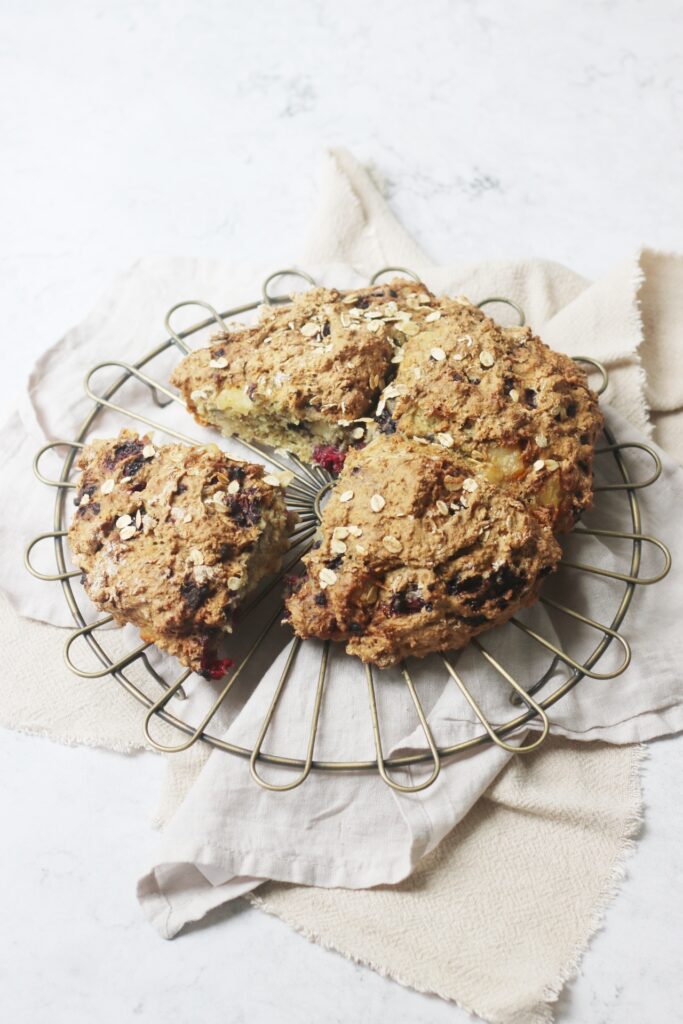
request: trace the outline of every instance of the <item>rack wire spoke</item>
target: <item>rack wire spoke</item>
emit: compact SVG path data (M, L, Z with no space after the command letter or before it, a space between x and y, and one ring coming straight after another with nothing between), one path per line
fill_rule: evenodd
M630 658L630 649L625 644L624 651L624 659L617 669L607 673L598 673L586 664L582 664L556 645L519 620L513 617L509 621L518 629L540 645L550 651L563 662L589 678L599 680L606 680L614 678L623 672L629 664Z
M511 308L517 313L519 320L518 327L524 327L526 320L525 313L522 307L511 299L497 296L492 296L485 299L476 304L478 309L482 309L486 306L492 304L500 304L505 305Z
M33 538L25 550L24 555L24 565L28 572L35 578L42 581L55 582L57 581L62 582L69 579L82 576L82 570L78 569L71 571L66 571L56 574L50 574L42 573L33 566L30 559L34 548L41 542L47 539L53 540L67 536L68 530L57 530L41 534Z
M228 329L228 319L256 309L264 300L271 305L292 301L289 295L270 295L269 285L279 277L294 273L313 286L315 282L304 271L277 271L264 282L260 299L221 312L199 299L176 304L166 316L167 338L132 364L113 360L97 365L86 378L86 391L93 404L73 440L49 442L36 456L33 469L38 480L56 489L53 532L34 537L25 554L27 569L40 579L59 581L77 626L72 641L82 636L105 669L89 675L71 664L72 670L85 679L109 674L146 708L145 735L154 748L169 752L184 750L199 740L249 760L256 777L260 762L299 770L296 779L281 788L294 788L313 770L378 772L386 783L399 791L416 792L429 786L439 774L441 759L493 742L512 753L534 748L543 737L518 747L502 739L539 718L543 736L547 730L543 715L584 677L611 679L626 667L631 649L619 632L637 584L654 584L669 572L671 558L665 544L643 533L637 492L651 485L661 474L661 460L650 446L637 442L618 442L608 426L604 430L606 442L595 453L613 457L621 483L596 486L595 491L622 492L633 532L576 527L575 534L626 540L632 545L629 572L619 572L568 561L560 564L565 568L602 576L624 586L609 626L545 597L540 601L601 634L599 642L583 664L515 618L510 622L551 654L551 667L531 686L525 688L476 640L473 644L493 672L508 682L511 702L525 705L521 713L494 727L450 664L445 664L484 728L478 735L439 750L435 742L405 663L401 670L427 740L425 750L383 757L380 725L372 670L366 669L377 760L331 761L314 757L318 720L325 691L325 672L313 696L313 716L304 759L263 752L262 747L282 699L302 641L292 640L284 676L280 680L254 750L226 740L207 727L268 632L282 614L280 606L237 667L197 727L166 709L172 697L184 698L183 683L192 673L185 669L169 686L150 660L146 644L113 661L98 641L95 630L113 620L111 616L88 625L71 582L81 570L69 571L66 553L66 497L78 450L82 448L105 408L192 446L201 442L160 424L142 412L119 405L114 398L127 382L135 378L158 406L173 403L186 407L182 397L144 369L160 356L171 351L191 352L190 341L207 328ZM244 619L267 598L312 546L322 512L322 502L334 483L330 474L318 465L304 463L292 453L236 438L242 447L262 461L294 474L284 493L288 506L297 516L282 569L253 592L240 608ZM34 545L52 537L58 573L48 575L33 569L30 560ZM653 460L654 471L645 481L632 483L624 458L628 449L644 451ZM121 670L135 661L164 689L160 699L154 700ZM664 569L654 577L639 577L643 544L656 546L664 557ZM404 786L390 778L389 773L431 763L431 778L415 786ZM151 730L154 717L178 730L187 742L167 747L153 740ZM602 674L592 670L613 641L619 642L625 661L616 671ZM51 480L40 470L43 454L62 445L65 449L60 480ZM176 330L172 318L179 309L194 305L208 315L184 329ZM535 703L532 695L550 681L559 662L570 670L552 692ZM91 383L98 371L110 367L122 370L100 395ZM605 366L588 356L576 359L601 375L599 393L603 393L609 381ZM371 277L373 286L384 273L404 274L418 282L419 276L406 268L388 266ZM515 309L522 324L525 312L510 300L495 296L480 303L503 302Z
M297 529L290 534L290 540L287 551L289 552L295 548L303 541L314 534L318 528L317 521L306 521L298 525Z
M123 369L128 374L147 386L152 391L161 392L171 402L175 402L185 408L185 403L179 395L135 365L117 360L108 360L100 363L92 369L85 379L86 393L96 401L102 401L101 397L94 394L90 388L90 382L92 375L102 369L110 367L117 367ZM201 443L194 440L195 444Z
M422 283L420 276L410 269L402 266L387 266L375 272L370 278L369 282L372 287L376 284L380 277L390 273L395 274L402 274L407 276L417 283Z
M510 754L526 754L530 751L535 750L545 738L533 740L530 744L519 744L509 743L502 739L500 733L504 731L513 731L504 725L496 726L489 722L482 710L478 702L472 695L466 685L464 680L445 655L441 653L441 659L446 671L456 683L460 691L467 701L470 707L485 729L488 736L502 751L506 751ZM531 699L524 689L523 699L526 704ZM525 723L532 715L522 717Z
M644 445L630 445L615 446L614 450L622 451L626 448L638 448L647 452L651 455L655 463L655 468L651 477L643 481L632 481L628 479L621 483L603 484L594 485L593 489L594 493L621 491L632 491L645 489L655 483L661 474L662 470L662 466L661 461L653 450Z
M432 785L440 773L441 767L440 755L425 714L406 664L401 662L401 672L416 710L420 724L424 733L433 763L433 771L427 779L413 785L405 785L397 782L390 777L387 771L387 762L384 758L372 666L367 664L365 665L370 711L379 773L384 782L391 788L402 793L416 793Z
M144 643L121 657L117 660L99 670L87 671L80 668L74 663L71 657L71 649L76 640L91 633L100 627L112 621L112 616L105 618L71 633L65 644L63 653L65 662L73 673L83 679L95 679L102 678L110 673L124 669L136 660L152 645L148 642Z
M193 350L185 343L185 338L196 332L209 326L213 322L223 331L228 331L228 326L221 314L217 312L213 306L204 300L192 299L178 302L168 311L164 320L164 324L174 342L184 354L188 354ZM171 323L172 316L180 309L191 306L198 306L208 311L211 316L201 323L190 328L183 332L176 332ZM248 306L241 311L245 312L255 306Z
M275 792L292 790L302 784L310 773L313 763L313 756L328 666L330 640L324 642L317 685L315 693L304 767L294 780L284 784L275 784L267 782L256 770L256 761L261 757L261 748L284 689L301 642L296 636L292 642L290 652L252 752L249 762L251 776L262 788Z
M561 661L557 656L554 656L547 668L537 680L531 685L526 688L525 692L532 696L539 692L553 676L557 668ZM522 698L514 690L510 694L509 699L512 706L520 706L523 702Z
M185 700L187 696L183 688L184 683L193 673L191 669L185 668L172 684L168 684L163 680L161 680L163 687L169 689L173 686L176 698L180 700Z
M209 710L185 742L178 745L165 745L154 739L150 732L151 721L157 714L165 708L178 689L178 684L173 684L150 708L144 720L144 732L147 739L154 748L163 753L178 753L188 749L199 739L203 737L204 731L216 714L253 655L263 642L267 634L280 618L282 614L282 608L279 608L253 642L247 653L230 677Z
M592 357L584 356L573 356L575 362L588 364L600 375L601 379L600 385L594 389L598 396L602 395L605 391L609 382L609 375L607 370L603 363Z
M614 675L621 674L630 664L632 653L630 645L626 639L617 631L563 604L542 596L540 602L588 626L610 637L622 646L624 654L624 662Z
M299 277L312 287L317 287L317 283L314 278L305 272L294 268L288 268L283 270L275 271L266 278L262 286L262 295L264 303L268 305L287 303L292 301L292 295L283 295L271 296L268 289L271 282L285 276Z
M529 752L541 745L548 735L550 724L549 719L545 711L533 698L532 694L521 685L482 644L476 637L473 641L474 646L486 661L511 687L516 697L523 703L539 718L542 724L541 733L535 741L522 747L515 746L516 752Z
M655 482L660 477L662 470L662 463L660 458L656 451L650 446L641 442L618 442L620 443L609 444L595 449L595 455L601 455L608 454L613 455L617 452L621 453L628 450L641 451L646 453L652 460L654 464L654 472L645 486L648 486Z
M114 621L113 615L109 614L104 617L73 631L73 639L90 635L99 628L109 624Z
M297 482L290 482L286 488L288 496L292 495L292 500L297 500L305 502L309 505L313 499L316 489L306 483L300 478L295 478Z
M139 654L139 659L144 665L146 669L152 677L164 691L169 689L170 685L159 672L155 669L147 655L146 650ZM176 690L175 695L177 699L182 701L187 699L187 695L182 686ZM181 685L192 673L192 669L184 669L182 674Z
M113 367L118 367L125 370L125 381L132 376L140 380L141 371L136 367L121 361L110 360L99 363L87 373L84 383L84 388L87 395L97 404L119 413L128 418L135 420L156 431L163 433L191 446L198 446L203 443L197 439L176 430L168 425L164 425L140 412L123 406L113 402L104 395L96 394L91 385L92 377L102 369ZM161 388L170 393L163 385L157 385Z
M317 491L324 485L330 482L330 475L323 469L315 465L307 465L291 452L288 457L299 467L302 472L309 480L312 488Z
M671 568L672 560L670 550L664 543L650 535L608 529L590 528L582 526L574 528L573 535L582 535L627 540L641 544L649 544L657 548L664 557L664 564L660 574L655 577L649 578L631 576L625 579L624 582L637 583L647 585L658 582L668 574Z
M288 499L287 503L288 507L296 511L299 516L311 517L312 516L316 519L315 514L311 507L311 502L303 499L291 498L288 494Z
M49 443L40 448L33 460L33 471L36 478L42 483L47 486L63 489L72 489L76 487L76 483L66 480L60 480L56 481L48 478L43 475L40 469L40 461L45 453L58 447L67 447L76 450L83 449L84 443L74 441L57 440Z
M659 582L667 575L670 570L672 562L669 549L659 540L650 536L637 533L630 534L619 531L578 528L573 533L578 535L601 536L619 539L628 539L639 544L648 543L656 547L664 555L664 566L658 574L649 577L645 577L631 573L624 573L580 562L576 562L563 558L559 563L562 567L577 570L591 574L621 581L632 585L648 586Z
M112 615L108 615L72 632L65 645L63 653L66 664L73 673L81 678L90 679L100 678L121 670L129 665L138 658L143 661L150 674L164 689L168 689L168 684L152 666L145 652L152 644L146 643L125 655L115 662L108 660L104 669L97 672L89 672L82 670L72 661L70 652L73 644L78 638L87 638L100 628L112 623L114 619ZM178 694L179 699L186 699L185 691L181 689ZM191 670L185 670L181 683L191 674Z
M291 543L287 549L286 554L290 554L295 551L298 553L295 561L289 564L293 566L302 556L303 550L308 551L313 542L318 529L317 523L312 523L307 526L305 531L292 537ZM306 548L302 550L301 546L310 540L311 544L307 544Z
M313 544L313 539L317 531L317 524L311 523L302 532L292 536L291 541L285 554L289 554L295 551L297 552L297 557L295 561L289 564L293 566L302 556L303 552L300 547L310 539ZM305 549L307 552L310 548L309 544Z

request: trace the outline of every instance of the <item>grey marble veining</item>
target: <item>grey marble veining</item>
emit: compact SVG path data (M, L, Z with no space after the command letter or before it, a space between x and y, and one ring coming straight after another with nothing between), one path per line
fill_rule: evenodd
M569 6L537 0L429 0L414 6L392 0L247 4L242 0L150 0L136 4L5 0L1 8L3 159L0 168L0 254L5 295L4 352L19 373L65 327L77 321L117 272L145 253L196 255L280 266L296 258L314 202L320 152L325 144L343 144L378 167L399 216L433 258L442 261L528 255L557 259L588 275L599 274L643 243L670 249L680 246L683 224L680 179L683 162L683 7L672 0L576 1ZM0 395L6 400L15 384L3 374Z
M394 0L247 4L236 0L148 0L136 3L6 0L0 7L0 119L4 149L0 169L0 251L4 314L0 395L6 408L36 355L83 314L116 273L142 254L182 254L276 266L296 259L313 206L322 146L341 143L374 166L398 215L426 250L439 262L525 255L554 258L589 276L601 273L643 243L669 249L682 248L683 88L683 6L670 0L576 0L570 5L529 0L431 0L409 5ZM2 735L0 1000L3 1020L47 1024L124 1021L319 1024L446 1024L469 1019L451 1005L408 991L307 942L276 920L238 904L172 943L163 943L141 919L134 896L134 881L149 862L154 838L148 829L163 765L151 756L127 758L6 733ZM557 1011L561 1024L608 1024L681 1020L680 923L683 918L683 822L678 804L683 747L671 739L654 745L645 773L647 821L620 894L583 962L581 976L562 993Z

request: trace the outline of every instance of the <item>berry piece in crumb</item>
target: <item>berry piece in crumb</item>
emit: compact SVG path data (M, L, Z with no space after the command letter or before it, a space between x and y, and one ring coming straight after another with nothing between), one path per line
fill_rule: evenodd
M413 614L420 611L424 608L431 611L431 605L424 601L419 594L414 591L403 591L392 596L389 607L389 615L400 615Z
M312 461L335 476L339 475L344 465L346 453L337 447L329 445L319 445L313 450Z
M300 588L305 580L305 575L294 575L290 574L283 577L283 583L284 595L287 597L297 592Z
M376 422L379 432L386 434L392 434L396 432L396 424L391 415L390 411L385 408L379 415L375 417Z
M227 658L222 659L218 658L215 651L210 650L206 650L202 656L201 667L201 673L205 678L212 679L221 679L235 663L233 659Z

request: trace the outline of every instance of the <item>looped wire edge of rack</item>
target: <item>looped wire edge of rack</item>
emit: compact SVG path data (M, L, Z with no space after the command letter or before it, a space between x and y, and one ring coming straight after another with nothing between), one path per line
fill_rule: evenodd
M213 325L224 331L227 319L252 311L263 303L270 305L291 302L291 295L271 295L270 284L283 277L296 276L315 287L314 279L301 270L287 269L273 273L263 282L261 299L220 312L201 300L182 301L171 308L164 321L170 337L133 363L109 359L90 369L83 384L93 405L73 441L50 441L37 452L32 469L40 482L56 489L53 530L34 537L25 551L27 571L40 580L61 583L65 599L78 628L71 632L63 651L67 665L79 677L90 680L111 676L147 709L143 728L150 744L161 752L181 752L200 740L229 753L248 758L252 778L262 787L276 792L299 787L312 771L377 771L388 786L401 792L420 792L438 779L444 760L491 742L509 752L524 753L539 748L551 728L547 711L584 678L610 680L625 670L631 658L629 643L619 632L637 586L655 584L668 573L672 560L664 543L643 533L637 492L654 483L661 473L661 461L650 446L634 442L619 443L607 427L604 431L608 443L595 453L613 457L621 482L596 486L594 491L620 491L626 494L632 531L575 528L572 534L627 540L632 544L629 571L619 572L564 559L559 563L564 570L592 573L625 585L610 626L541 595L539 602L603 634L593 650L582 663L515 617L510 620L510 625L547 650L553 661L541 679L525 689L477 638L470 644L496 676L510 688L510 703L527 708L505 723L491 723L446 653L437 657L482 726L482 733L450 746L440 747L433 735L406 661L399 668L426 742L426 751L387 758L383 752L381 723L372 666L364 666L376 756L374 760L325 761L313 757L329 662L330 641L324 642L313 696L306 754L303 758L268 753L262 749L302 642L297 636L290 640L286 662L253 747L242 747L206 731L254 653L281 617L281 607L269 619L196 727L167 710L171 699L185 699L184 683L192 673L188 668L169 684L145 655L151 644L145 642L113 662L95 633L113 621L112 615L87 623L70 584L81 570L68 570L65 552L65 505L75 459L99 413L106 408L190 445L202 442L112 401L113 396L133 377L147 387L155 404L161 408L174 402L184 405L179 395L144 371L148 364L174 346L184 355L192 350L186 340ZM251 598L244 615L254 610L309 549L320 518L320 496L333 485L329 473L288 455L295 477L287 489L287 503L299 514L282 570ZM622 454L629 449L643 451L653 460L653 473L644 481L632 481ZM36 546L49 538L53 540L57 573L42 573L33 566L31 557ZM162 692L156 701L125 675L124 670L139 661ZM80 669L72 660L71 649L78 639L84 639L103 667L97 671ZM50 450L67 447L59 480L48 479L40 470L41 458ZM191 305L206 310L209 316L179 332L171 325L174 313ZM660 571L646 578L640 575L643 548L647 543L658 549L664 561ZM150 729L154 720L161 720L186 736L180 744L166 745L155 739ZM299 770L297 776L285 783L270 783L259 774L258 763ZM545 686L559 663L571 670L567 679L545 698L537 702L533 695ZM593 669L613 642L621 646L623 656L617 668L605 673ZM249 451L281 469L292 469L270 449L236 438ZM100 395L94 390L91 380L100 370L120 367L122 373ZM479 308L501 303L515 310L521 327L525 322L524 310L509 298L493 296L478 303ZM607 388L608 375L603 365L591 357L576 357L600 375L599 395ZM419 283L419 277L405 267L385 267L370 278L373 286L384 273L403 273ZM413 781L410 769L431 762L432 769L428 777ZM389 774L396 768L410 774L410 785L398 781ZM537 733L524 728L535 721L541 725ZM513 734L519 734L515 743L507 742Z

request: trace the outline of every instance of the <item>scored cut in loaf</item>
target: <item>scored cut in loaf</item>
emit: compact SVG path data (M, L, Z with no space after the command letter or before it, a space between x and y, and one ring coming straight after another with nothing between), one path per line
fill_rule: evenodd
M255 327L237 326L214 337L208 347L196 350L179 362L170 381L179 388L191 413L200 423L213 425L224 434L287 449L305 461L316 461L332 470L340 464L344 450L364 443L380 390L393 370L392 361L413 328L410 310L417 307L424 288L411 282L394 280L391 284L347 292L319 288L296 296L290 305L262 307L259 323Z
M299 295L288 305L263 309L258 326L232 328L183 360L172 377L196 418L227 433L283 448L341 475L321 522L319 543L306 560L307 574L286 601L292 626L299 636L341 639L349 651L376 665L391 665L407 655L456 648L536 599L541 581L556 566L560 553L553 534L569 531L593 499L593 448L604 423L596 396L577 362L548 348L529 328L503 328L465 298L436 297L421 283L397 280L348 292L319 288ZM381 511L358 507L366 522L348 519L358 491L385 501ZM453 499L443 490L466 488ZM347 507L339 496L353 491Z
M347 451L365 444L378 433L398 432L451 448L470 464L474 475L508 488L522 500L551 509L556 530L568 531L592 499L592 466L595 441L604 424L595 393L589 388L585 372L570 358L553 351L527 328L503 328L464 298L435 297L424 285L398 279L384 285L344 292L320 288L300 294L286 307L265 307L257 327L238 327L215 337L208 348L199 349L183 359L171 377L196 419L229 434L281 448L338 473Z

